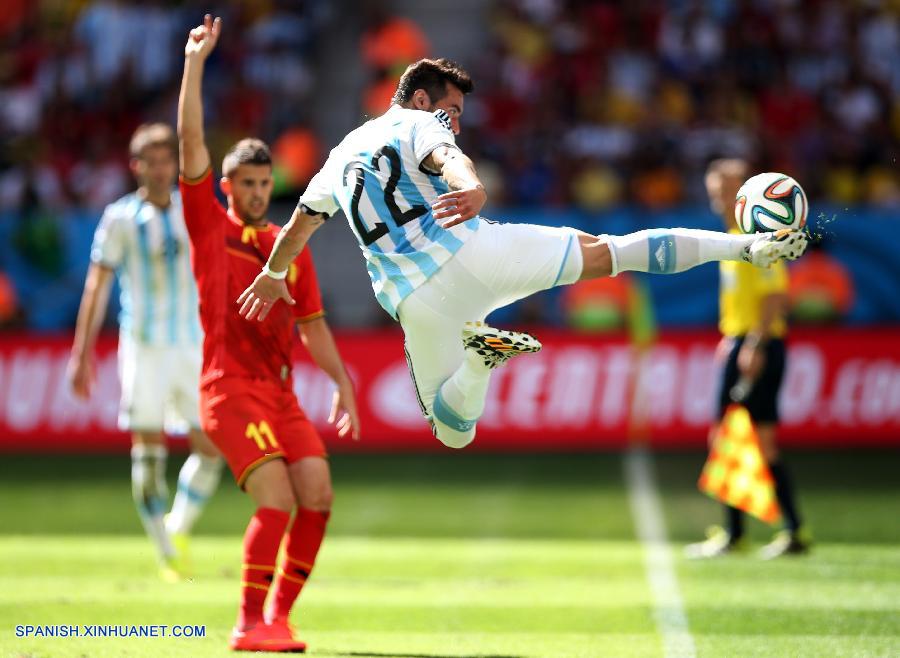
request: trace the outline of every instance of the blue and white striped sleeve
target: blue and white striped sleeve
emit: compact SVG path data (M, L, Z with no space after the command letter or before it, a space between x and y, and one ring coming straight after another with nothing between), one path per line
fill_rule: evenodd
M421 170L423 161L437 148L444 145L456 148L455 136L452 131L449 115L442 110L438 110L433 113L423 113L423 118L417 121L413 127L411 138L413 150L418 164Z
M105 211L95 231L90 256L91 262L101 265L110 269L117 269L123 262L125 250L125 233L121 213L116 211L115 206L108 206Z
M303 206L317 213L322 213L329 217L335 214L340 207L336 198L334 187L335 176L334 169L336 160L335 151L333 150L325 164L310 182L298 201L298 207Z

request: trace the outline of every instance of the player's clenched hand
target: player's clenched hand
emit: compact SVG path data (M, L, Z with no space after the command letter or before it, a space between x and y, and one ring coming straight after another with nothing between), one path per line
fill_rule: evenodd
M197 27L191 30L185 48L185 57L194 56L205 60L215 47L221 30L221 18L217 17L213 20L211 14L205 15L203 25Z
M487 195L483 186L478 185L471 188L453 191L440 195L432 205L433 215L436 222L444 228L449 228L473 218L479 214L487 199Z
M349 432L354 440L359 440L360 425L352 382L348 378L339 384L338 388L334 393L331 411L327 422L336 424L339 436L344 438Z
M283 299L288 305L294 305L296 301L290 296L285 279L277 280L261 272L254 281L240 296L236 302L242 305L238 313L247 320L257 319L261 321L265 320L271 309L278 300Z
M91 359L87 357L81 358L73 356L70 360L67 367L67 376L73 392L77 397L86 400L90 398L91 392L95 378L94 367Z

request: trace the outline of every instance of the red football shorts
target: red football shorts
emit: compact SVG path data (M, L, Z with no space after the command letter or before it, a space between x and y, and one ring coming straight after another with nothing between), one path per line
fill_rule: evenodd
M306 457L325 457L327 453L318 432L302 411L293 391L264 380L252 380L241 378L222 378L211 383L200 390L201 427L223 454L239 486L243 488L247 478L255 468L275 458L283 458L289 464Z

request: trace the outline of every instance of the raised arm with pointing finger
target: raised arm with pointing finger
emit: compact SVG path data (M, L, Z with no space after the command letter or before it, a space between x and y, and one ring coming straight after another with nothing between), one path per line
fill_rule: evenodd
M205 15L203 26L198 26L191 31L185 47L185 64L179 100L177 131L179 138L181 173L186 179L196 179L203 175L210 166L210 157L204 138L202 94L202 84L205 62L215 47L221 30L221 19Z

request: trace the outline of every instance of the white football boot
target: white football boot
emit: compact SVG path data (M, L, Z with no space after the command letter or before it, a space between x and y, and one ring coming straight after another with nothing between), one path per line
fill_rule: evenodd
M503 330L491 327L481 322L466 322L462 332L462 337L465 349L477 354L488 368L493 369L502 365L511 358L520 354L539 352L542 346L538 339L528 333Z
M772 232L758 233L756 238L746 249L742 259L758 267L766 268L779 259L796 260L804 253L808 245L808 236L801 230L785 229Z

